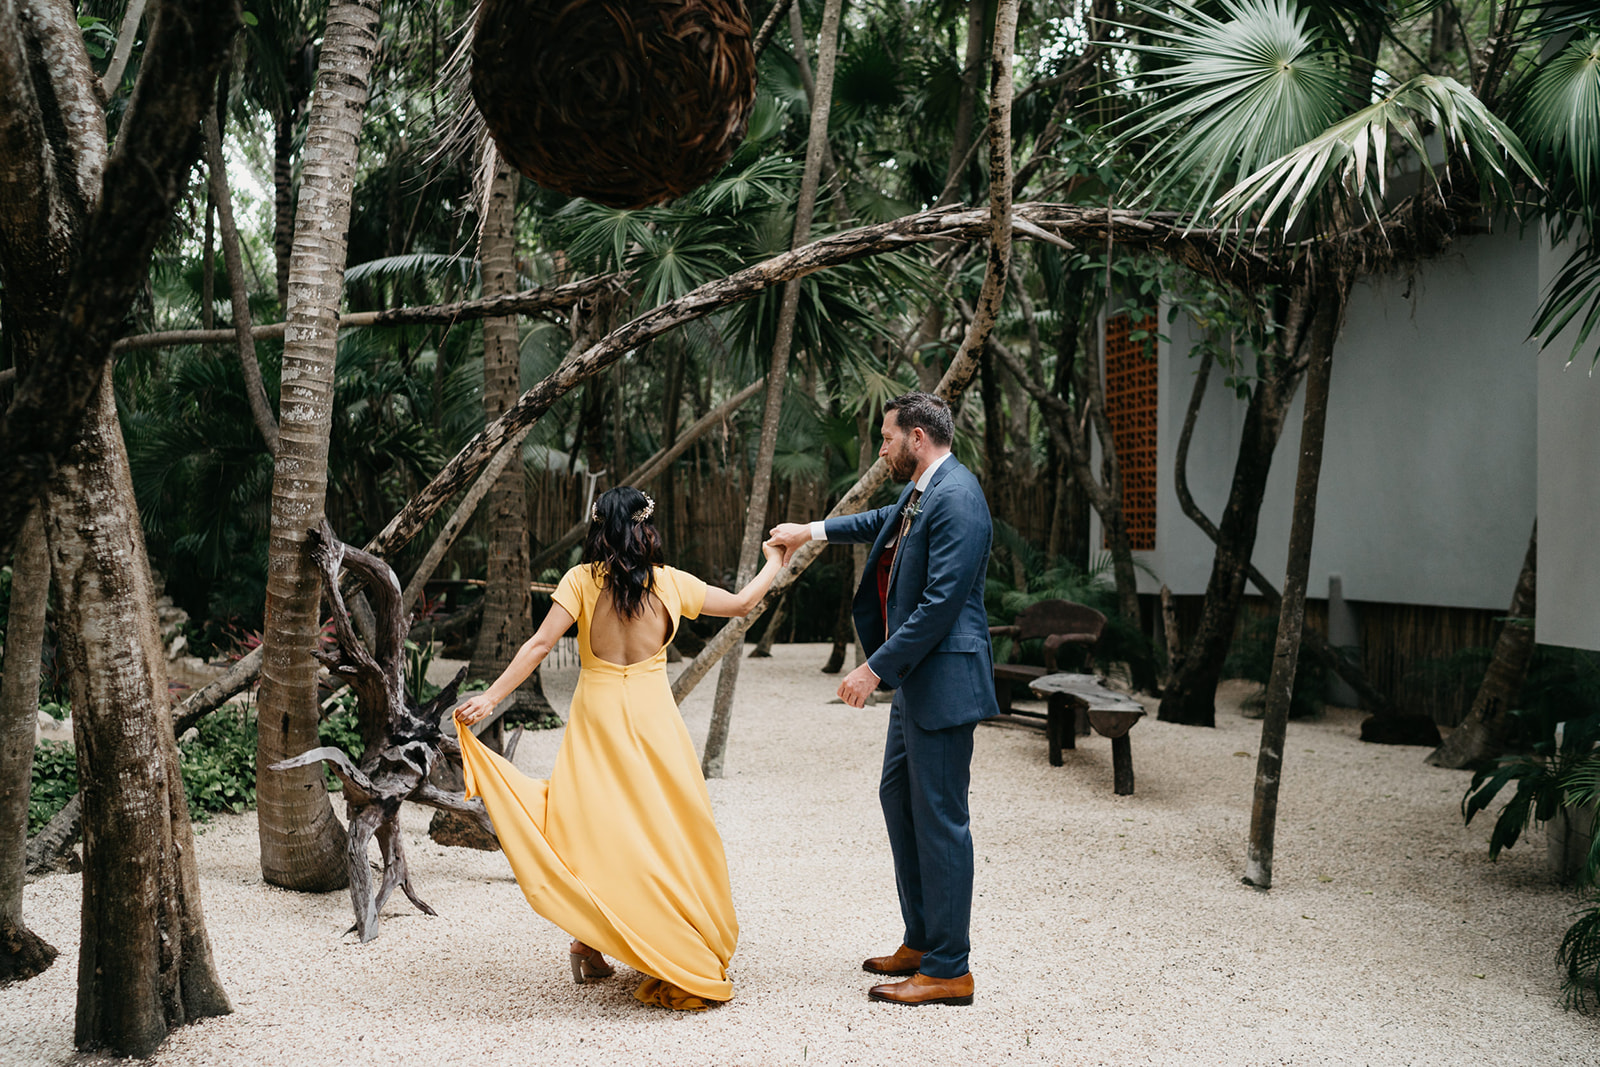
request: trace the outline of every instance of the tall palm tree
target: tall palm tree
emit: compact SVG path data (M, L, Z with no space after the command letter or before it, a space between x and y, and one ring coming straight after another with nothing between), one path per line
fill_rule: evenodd
M522 462L511 462L496 481L480 513L487 526L487 571L482 622L469 667L469 677L489 679L495 677L532 633L531 571L525 472ZM507 164L492 143L487 143L481 172L487 187L479 237L479 259L484 297L513 292L517 287L515 217L520 175ZM483 320L483 411L488 422L500 417L521 394L519 331L516 317ZM541 717L551 712L536 673L516 691L514 711Z
M263 661L258 711L258 826L263 877L274 885L322 892L346 885L345 836L331 808L320 768L268 772L265 768L318 746L319 709L316 692L321 583L308 551L307 531L321 520L325 506L336 347L358 139L372 65L378 51L379 0L334 0L329 9L306 142L306 166L297 210L280 389L280 444L275 463Z

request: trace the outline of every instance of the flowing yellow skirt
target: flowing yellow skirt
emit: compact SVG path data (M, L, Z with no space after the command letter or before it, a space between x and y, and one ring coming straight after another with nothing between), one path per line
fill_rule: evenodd
M565 734L549 782L528 778L462 728L460 732L467 796L483 799L518 882L533 909L572 936L648 976L635 994L641 1001L681 1010L696 1010L733 997L726 973L738 936L724 851L694 749L672 697L662 654L644 663L622 667L589 657L581 672Z

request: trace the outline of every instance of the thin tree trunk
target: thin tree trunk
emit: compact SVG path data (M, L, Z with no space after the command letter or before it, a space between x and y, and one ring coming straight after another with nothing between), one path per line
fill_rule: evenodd
M216 205L219 230L230 289L233 324L237 337L237 352L253 419L269 451L275 454L278 447L278 425L269 402L256 355L238 233L235 227L222 147L221 130L215 111L208 108L204 121L205 151L211 199Z
M80 1049L106 1047L121 1055L148 1056L178 1025L232 1011L214 968L203 916L193 841L170 716L164 657L154 611L155 598L108 371L103 377L79 443L67 455L48 491L47 537L60 600L60 645L69 669L83 817L83 908L75 1042Z
M1488 764L1506 751L1511 732L1509 715L1526 678L1535 647L1537 525L1535 521L1508 614L1495 645L1491 659L1468 716L1425 761L1432 765L1454 769L1477 768Z
M49 967L58 951L26 927L23 912L29 798L36 729L40 667L50 580L50 568L42 522L37 513L27 520L19 537L12 567L12 585L4 655L4 674L0 681L0 984L33 977Z
M112 59L101 82L101 94L108 100L118 92L127 67L146 5L146 0L129 0L123 15Z
M208 188L205 204L204 215L201 298L201 313L202 329L209 331L214 328L215 316L215 291L214 276L215 246L215 200Z
M1215 694L1227 653L1232 642L1247 575L1247 563L1252 557L1272 459L1302 371L1297 356L1307 322L1315 320L1315 291L1307 285L1293 294L1281 329L1282 347L1262 354L1260 373L1246 410L1228 501L1221 517L1212 567L1198 629L1186 644L1183 659L1162 697L1158 717L1161 721L1210 727L1215 725Z
M989 342L1005 291L1012 255L1013 204L1011 199L1012 163L1010 138L994 132L1010 130L1013 62L1017 17L1017 0L999 0L995 29L989 116L989 161L990 165L989 246L985 274L973 319L962 344L935 390L955 411L977 368L977 353ZM673 698L681 703L716 662L739 644L747 630L798 578L826 546L811 541L796 553L762 601L746 617L730 620L673 682ZM887 464L879 458L835 506L829 515L851 514L862 510L888 478Z
M851 613L852 601L851 590L856 588L856 581L847 586L841 586L840 591L839 605L835 620L832 648L829 657L821 671L826 674L837 674L842 670L848 650L852 645L855 637Z
M1028 392L1054 417L1046 418L1047 429L1068 462L1072 475L1101 517L1105 537L1110 544L1119 614L1136 627L1142 627L1136 569L1121 503L1121 480L1109 420L1105 417L1099 363L1082 367L1076 375L1079 395L1085 397L1085 418L1093 421L1101 449L1101 474L1097 476L1088 458L1090 453L1086 429L1065 400L1046 389L1031 373L1019 357L999 340L993 340L990 347ZM1135 656L1130 663L1133 686L1141 690L1153 690L1156 683L1154 662L1147 656ZM973 312L962 303L962 313L970 318Z
M282 356L280 445L275 465L257 751L258 828L263 876L270 884L310 891L332 891L346 886L345 833L333 813L320 767L273 771L267 768L318 746L317 661L312 657L320 636L321 581L308 550L308 532L323 519L338 321L359 133L367 98L368 79L377 50L378 0L336 0L330 5L307 136L290 274L287 337Z
M947 164L947 179L938 201L944 203L959 200L963 175L973 143L973 136L979 87L984 65L984 42L988 5L987 0L968 0L964 59L950 155Z
M532 633L531 575L526 494L526 475L519 447L512 447L513 454L489 494L483 516L488 558L483 618L469 666L468 677L493 679ZM483 166L490 182L478 245L484 297L516 291L515 236L515 207L520 175L505 162L491 142L483 149L493 157ZM483 320L483 402L486 421L493 421L512 405L521 393L518 324L515 316ZM553 715L553 709L544 696L537 671L516 690L510 710L529 715Z
M1341 322L1348 281L1341 271L1333 281L1320 289L1313 323L1294 503L1285 580L1272 671L1267 685L1244 882L1265 890L1271 887L1277 807L1289 710L1303 628L1334 343Z
M1194 500L1187 479L1187 458L1199 408L1204 395L1213 361L1213 354L1209 350L1202 355L1175 455L1175 487L1181 510L1216 545L1220 543L1220 532ZM1375 687L1359 665L1329 645L1326 638L1314 629L1303 632L1302 647L1325 669L1341 678L1355 691L1363 707L1377 714L1388 716L1398 714L1389 698ZM1246 561L1245 574L1274 613L1280 609L1282 598L1275 586L1251 563ZM1169 647L1169 672L1175 674L1183 664L1183 653L1173 654Z
M801 288L799 280L790 280L783 289L773 350L767 376L767 396L735 586L740 589L755 575L766 530L766 517L779 424L788 378L788 367ZM810 120L808 147L797 205L791 248L799 249L808 243L823 158L826 153L842 0L826 0L819 42L816 88ZM701 766L706 778L720 778L741 657L736 655L723 660Z

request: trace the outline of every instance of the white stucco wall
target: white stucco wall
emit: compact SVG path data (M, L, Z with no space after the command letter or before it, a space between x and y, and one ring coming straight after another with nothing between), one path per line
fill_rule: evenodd
M1539 527L1536 635L1539 643L1600 650L1600 452L1600 373L1593 370L1587 355L1567 366L1566 358L1577 330L1575 325L1538 357L1538 401ZM1546 249L1541 252L1541 278L1552 280L1563 262L1568 248Z
M1508 606L1535 513L1537 367L1534 346L1525 340L1539 286L1538 241L1511 233L1465 239L1411 278L1385 278L1357 287L1336 349L1309 588L1312 597L1326 596L1329 575L1342 576L1344 596L1351 600L1503 609ZM1186 323L1165 326L1172 343L1160 352L1157 549L1140 555L1157 577L1141 575L1141 588L1152 592L1165 582L1176 594L1203 594L1214 547L1178 509L1173 474L1175 448L1194 379ZM1216 521L1227 498L1245 407L1215 369L1190 448L1188 479L1196 502ZM1285 567L1301 415L1297 397L1274 458L1254 556L1255 564L1280 587Z

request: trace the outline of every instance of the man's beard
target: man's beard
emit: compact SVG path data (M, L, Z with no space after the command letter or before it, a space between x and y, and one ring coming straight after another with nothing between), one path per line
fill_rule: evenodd
M902 442L892 449L886 458L891 476L898 481L909 480L916 471L916 460L909 448Z

